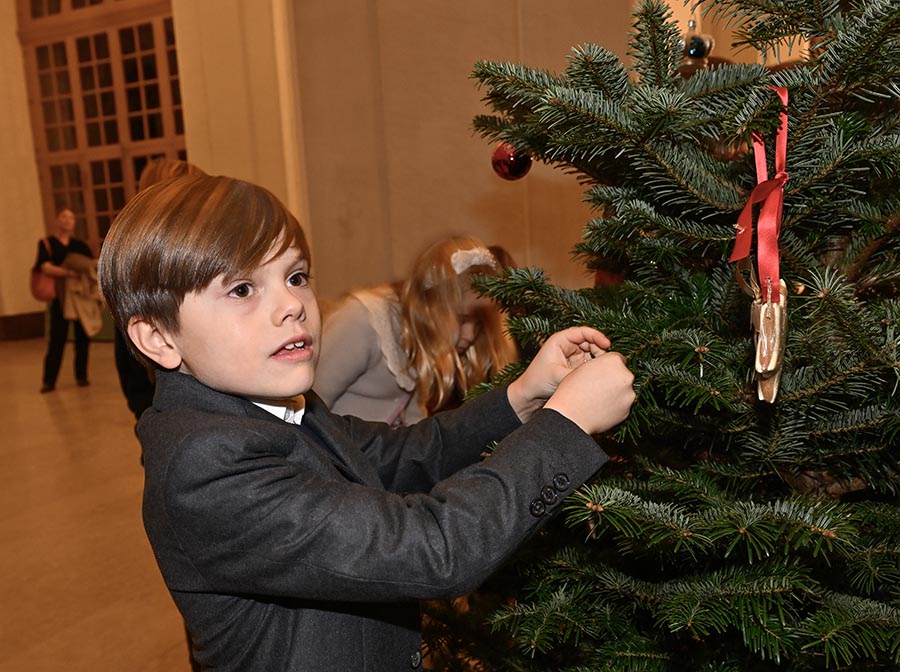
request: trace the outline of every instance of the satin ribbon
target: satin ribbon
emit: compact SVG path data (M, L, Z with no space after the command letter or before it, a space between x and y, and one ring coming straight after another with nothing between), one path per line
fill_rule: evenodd
M787 113L788 93L785 87L768 86L779 96L783 106L776 138L775 155L775 175L769 180L764 139L760 134L755 132L752 137L757 177L757 185L752 192L738 219L735 245L729 261L733 262L749 257L753 235L753 206L761 202L757 225L757 254L758 276L763 293L760 298L764 301L778 303L780 296L779 250L778 245L783 210L784 186L788 179L786 168L788 117Z

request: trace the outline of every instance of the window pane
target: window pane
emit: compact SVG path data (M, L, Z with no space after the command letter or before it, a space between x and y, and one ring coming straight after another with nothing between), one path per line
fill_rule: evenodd
M134 141L145 139L142 116L136 116L129 119L130 138Z
M142 109L142 105L140 92L140 88L136 87L130 87L126 92L127 107L129 112L137 112Z
M51 75L40 75L39 79L41 96L45 98L51 97L55 94L53 83L53 79Z
M154 45L153 33L151 24L147 23L138 26L138 30L140 49L143 50L148 50L153 49Z
M48 46L44 45L37 48L36 52L38 65L39 70L47 70L50 66L50 51Z
M78 187L82 186L81 174L80 169L78 164L66 164L66 175L69 186Z
M164 27L165 35L165 44L169 46L174 46L175 42L174 24L172 18L166 18L163 23Z
M121 183L123 180L122 161L115 159L108 162L109 179L111 183Z
M136 58L128 58L123 60L123 69L126 83L136 83L139 79L138 66Z
M77 146L77 141L75 127L70 125L63 128L63 149L75 149Z
M121 52L124 54L132 54L135 50L135 37L133 28L122 28L119 32Z
M60 189L65 185L63 168L60 166L50 166L51 181L52 185L55 190Z
M160 102L159 89L156 84L145 86L146 105L147 109L156 109L160 108Z
M84 96L83 100L85 117L88 119L95 119L98 115L98 109L97 96L92 94Z
M116 111L114 92L110 91L107 91L101 94L101 103L103 114L106 116L110 116L115 115Z
M44 120L45 125L52 125L57 122L56 105L52 102L44 102L42 105Z
M76 45L78 60L82 63L91 61L91 51L89 38L84 37L76 40Z
M100 238L105 238L111 226L111 218L106 215L97 215L98 234Z
M124 189L121 187L113 187L111 191L113 209L117 211L124 207L126 200Z
M132 167L134 174L135 182L139 181L142 171L149 161L149 157L143 156L134 157L132 161Z
M106 136L105 140L106 144L114 144L118 143L118 128L116 120L109 120L103 123Z
M47 128L46 131L47 146L49 151L58 151L60 148L60 141L59 132L57 128Z
M89 66L80 67L80 76L82 89L91 90L95 88L94 73L93 68Z
M87 132L87 140L89 146L97 146L102 144L100 125L96 122L92 122L87 124L86 128Z
M90 164L91 178L93 185L100 185L105 184L106 180L105 175L104 165L102 161L92 161Z
M112 69L111 64L107 62L108 63L100 63L97 68L98 73L99 85L102 87L108 87L112 86Z
M65 45L63 42L59 42L52 45L53 53L53 61L54 65L59 67L64 66L67 64Z
M60 120L64 122L70 122L74 120L74 110L72 101L70 98L66 98L59 101Z
M97 59L105 59L110 57L108 37L106 33L99 33L94 38L94 45L95 55Z
M163 129L162 116L158 113L153 114L149 114L147 118L149 130L149 135L152 139L164 136Z
M64 71L57 73L56 77L56 81L57 91L61 94L67 94L71 91L68 73Z
M147 80L150 79L157 79L157 74L156 59L154 54L142 56L141 63L142 63L143 79Z

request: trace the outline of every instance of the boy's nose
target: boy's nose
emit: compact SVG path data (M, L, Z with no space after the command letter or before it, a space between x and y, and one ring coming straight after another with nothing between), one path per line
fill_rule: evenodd
M280 324L286 321L295 320L303 321L306 317L305 305L303 301L296 293L296 291L288 287L284 287L282 291L278 293L278 298L275 311L275 320L276 324Z

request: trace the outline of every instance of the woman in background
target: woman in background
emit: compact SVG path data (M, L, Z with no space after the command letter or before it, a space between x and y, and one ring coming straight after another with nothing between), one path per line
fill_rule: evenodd
M77 386L88 386L88 361L90 338L79 319L66 319L63 310L63 304L66 284L64 279L78 276L78 271L64 266L66 257L72 254L82 255L86 258L92 258L93 254L86 242L74 237L76 218L72 208L64 207L57 212L53 234L41 240L38 244L37 256L34 268L56 278L56 297L49 303L49 338L43 366L42 386L39 391L43 394L54 391L62 360L71 322L74 329L74 346L75 352L74 367Z
M502 314L490 300L479 296L471 289L471 276L478 274L494 275L500 270L496 260L482 242L470 236L455 236L434 243L417 258L406 281L353 292L326 318L314 390L334 412L396 424L411 424L438 411L458 405L473 386L484 381L515 359L515 346L505 332Z

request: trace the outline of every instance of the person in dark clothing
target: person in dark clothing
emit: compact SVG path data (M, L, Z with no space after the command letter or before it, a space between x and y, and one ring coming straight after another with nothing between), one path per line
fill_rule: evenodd
M120 329L116 329L114 335L114 348L115 362L120 385L129 409L137 422L145 410L152 405L155 385L155 378L152 370L134 356L128 343L127 338ZM196 175L203 174L202 170L186 161L161 157L150 160L141 173L138 185L138 193L150 186L166 180L186 175Z
M609 430L627 417L635 397L632 375L605 335L590 327L573 327L550 336L528 368L513 382L406 428L333 414L312 390L321 342L321 315L309 281L310 249L298 220L266 189L229 177L184 177L153 186L133 198L119 214L104 243L99 265L100 287L118 327L126 331L136 351L158 370L154 402L137 425L145 456L144 525L163 578L188 627L201 667L222 672L392 672L422 668L418 601L468 593L502 565L523 541L545 524L578 485L593 477L608 458L590 435ZM492 441L500 442L486 459L481 454Z
M58 211L55 221L53 234L39 241L36 261L34 267L57 279L57 297L50 302L48 314L49 324L49 336L46 354L44 359L41 394L51 392L55 389L71 321L74 329L75 351L75 378L79 386L88 386L88 359L90 338L78 319L68 321L63 314L64 278L78 276L77 272L63 266L65 258L72 253L93 257L90 247L83 241L73 237L76 221L74 212L66 206Z

